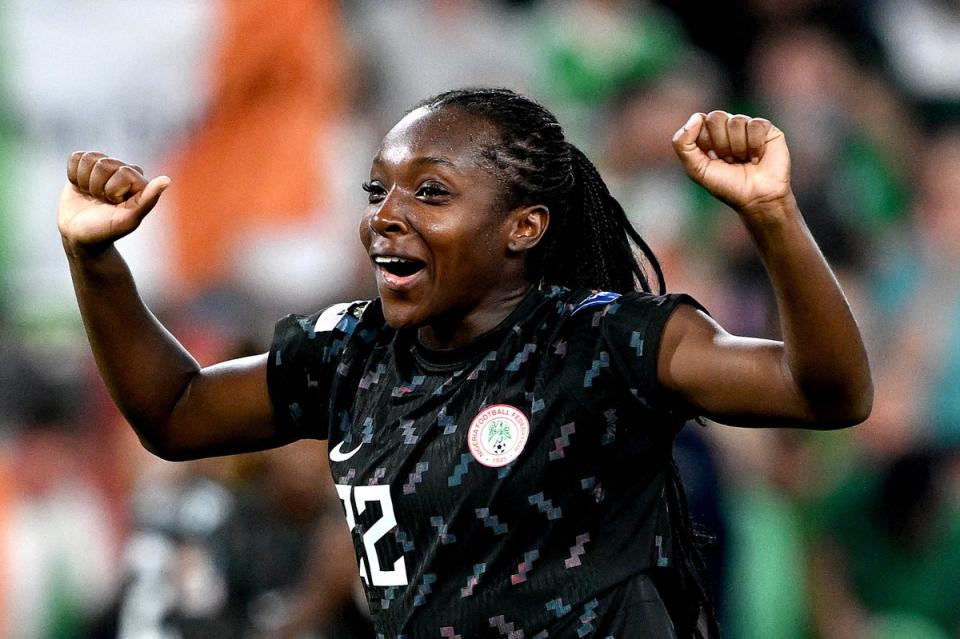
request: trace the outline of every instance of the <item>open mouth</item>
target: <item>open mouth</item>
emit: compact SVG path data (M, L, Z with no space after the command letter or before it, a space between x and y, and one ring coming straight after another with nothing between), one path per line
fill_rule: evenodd
M374 258L374 263L386 273L398 278L405 278L411 276L424 269L426 265L423 261L414 259L392 256L378 256Z

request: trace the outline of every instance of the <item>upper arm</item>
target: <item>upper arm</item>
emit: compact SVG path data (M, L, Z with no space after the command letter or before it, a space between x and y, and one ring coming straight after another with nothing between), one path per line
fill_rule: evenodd
M813 409L798 390L786 362L783 343L777 341L733 336L705 313L689 305L679 305L665 324L657 362L657 376L660 384L707 417L723 423L748 426L783 426L816 425L817 417Z
M267 384L267 353L225 362L201 369L191 380L177 404L163 433L162 441L153 443L150 447L157 454L168 459L187 459L260 450L288 443L296 438L281 428L274 416L274 411Z

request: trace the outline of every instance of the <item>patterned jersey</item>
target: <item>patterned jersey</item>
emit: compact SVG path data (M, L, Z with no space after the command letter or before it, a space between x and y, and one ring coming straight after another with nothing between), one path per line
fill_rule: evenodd
M662 327L678 303L697 303L683 295L616 294L545 287L533 290L498 327L462 348L437 352L420 345L413 332L388 328L378 300L339 305L310 316L288 316L278 323L269 359L268 382L280 426L302 437L328 439L331 469L353 538L375 627L381 638L540 639L552 636L593 636L598 627L614 627L602 616L624 610L622 586L633 578L670 563L669 524L663 494L673 439L687 416L657 384L656 363Z

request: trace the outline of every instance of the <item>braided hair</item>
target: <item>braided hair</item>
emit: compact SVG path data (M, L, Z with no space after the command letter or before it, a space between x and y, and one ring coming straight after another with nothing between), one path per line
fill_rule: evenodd
M550 212L550 224L544 237L527 258L527 271L531 279L573 288L591 288L623 293L638 290L653 292L646 270L634 249L634 245L655 275L658 293L666 292L663 273L654 253L631 224L592 163L577 147L567 141L556 117L540 104L506 89L462 89L442 93L421 102L416 108L425 107L433 109L452 107L487 120L496 128L500 137L494 145L481 145L480 161L501 177L505 188L500 205L506 210L530 204L544 204Z
M667 292L662 269L652 250L630 223L620 203L612 196L594 164L574 145L567 141L555 116L537 102L506 89L486 88L447 91L422 101L415 108L454 108L488 121L500 135L493 144L481 145L479 161L501 179L504 185L500 205L503 211L526 205L542 204L550 211L550 223L542 241L527 255L526 266L529 279L572 288L588 288L624 293L635 291L653 292L648 269L652 271L659 295ZM665 490L678 564L669 576L656 581L681 639L720 637L716 617L706 586L706 567L699 549L705 536L694 531L683 486L675 461L671 460Z

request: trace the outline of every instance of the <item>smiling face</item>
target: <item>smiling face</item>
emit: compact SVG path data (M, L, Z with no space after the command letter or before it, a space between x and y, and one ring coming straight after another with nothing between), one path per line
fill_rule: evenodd
M547 223L546 209L537 206L506 210L501 206L503 183L481 158L482 147L495 144L498 136L491 123L453 108L432 109L424 107L407 114L385 137L371 168L370 181L363 187L369 192L369 203L360 224L360 238L372 260L387 322L394 327L426 327L420 336L438 346L456 346L488 330L508 314L530 286L523 269L524 254L542 235Z

